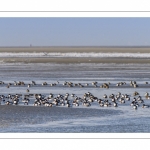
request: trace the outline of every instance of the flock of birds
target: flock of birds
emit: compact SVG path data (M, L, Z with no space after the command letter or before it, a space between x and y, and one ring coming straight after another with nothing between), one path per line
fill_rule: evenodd
M71 94L67 93L63 95L64 94L58 94L58 95L50 93L49 95L35 94L29 94L29 90L30 87L36 85L35 81L30 82L32 83L25 84L22 80L18 82L14 81L14 83L9 83L7 84L2 81L0 81L0 85L7 85L7 89L11 86L26 86L27 84L28 89L26 91L28 94L16 94L0 95L0 104L11 105L17 105L21 103L25 105L31 104L32 102L33 106L46 106L48 106L46 107L60 106L72 107L82 105L88 107L89 107L94 103L98 104L101 107L118 107L118 105L124 104L128 101L130 102L130 106L132 106L134 110L135 109L142 105L142 108L146 108L150 107L150 106L145 104L144 101L138 92L135 91L133 94L133 98L131 95L118 93L116 95L114 94L108 95L104 94L101 98L95 97L92 93L88 92L83 94L84 95L80 97L74 94ZM61 85L70 87L77 86L81 87L88 86L90 85L87 83L83 84L79 83L74 83L65 81L65 82ZM106 83L104 83L99 87L102 88L109 88L110 82ZM136 81L130 81L130 86L137 87L138 87ZM118 86L126 85L126 82L119 82L115 85ZM147 91L145 94L145 99L150 99L149 93ZM91 85L95 87L99 86L98 85L98 82L92 82ZM50 84L50 86L55 86L60 83L58 81L55 83ZM45 86L49 85L48 84L47 82L44 82L40 85ZM149 82L145 82L146 85Z
M133 94L133 98L131 95L123 94L120 93L120 92L115 95L115 94L108 95L104 94L102 98L99 98L95 96L91 93L90 92L84 93L84 95L80 97L74 94L71 94L67 93L63 95L64 94L53 95L55 94L50 93L48 96L40 94L27 94L23 95L21 94L17 94L13 95L13 94L4 95L0 95L0 104L11 105L18 105L21 103L25 105L31 104L34 106L42 106L51 107L55 106L76 107L80 105L82 105L88 107L89 107L94 103L98 104L99 107L117 107L128 102L130 102L130 106L134 109L136 109L140 106L142 105L142 108L146 108L150 107L150 106L145 104L144 100L142 98L139 94L139 93L135 91ZM148 99L149 99L149 93L146 92L145 94L145 98Z
M74 83L69 81L65 81L62 85L62 86L69 87L81 87L79 88L86 87L91 87L89 86L94 87L107 88L107 89L109 88L111 84L110 82L101 84L101 85L96 82L97 81L90 83ZM15 86L23 86L27 85L27 89L26 92L30 92L29 88L37 85L35 81L31 81L31 83L24 84L26 83L23 81L15 81L12 83L6 83L2 81L0 81L0 85L6 86L8 88ZM60 85L59 81L54 82L56 83L52 83L48 84L47 82L44 82L40 85L45 86L55 86L59 85L60 87L61 83ZM139 86L136 82L137 81L130 81L130 85L128 85L135 88ZM127 85L126 82L119 82L114 86L122 86ZM148 82L145 82L145 84L148 84Z

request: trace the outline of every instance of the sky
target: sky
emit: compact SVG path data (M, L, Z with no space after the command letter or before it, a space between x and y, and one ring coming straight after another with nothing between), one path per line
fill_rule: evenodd
M33 46L150 46L150 18L109 18L69 18L33 18L27 17L29 18L0 18L0 47L11 46L30 46L30 44Z

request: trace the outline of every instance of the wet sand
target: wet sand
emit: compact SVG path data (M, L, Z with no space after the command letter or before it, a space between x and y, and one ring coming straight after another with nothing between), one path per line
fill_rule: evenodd
M72 78L82 78L82 80L86 78L90 78L94 80L93 78L130 78L129 80L136 77L139 78L149 78L149 76L150 64L101 64L99 63L95 64L89 63L63 64L55 64L51 63L47 64L43 63L36 63L38 64L32 63L21 63L23 64L13 63L5 63L0 65L0 76L1 80L7 81L8 79L13 81L17 80L23 80L23 81L27 78L29 78L29 81L33 80L37 80L41 79L45 80L46 79L50 80L52 78L59 78L55 80L59 80L62 79L62 81Z
M30 127L31 132L45 132L44 130L44 126L42 130L38 130L38 129L34 127L34 125L41 124L48 122L50 122L57 125L57 121L62 121L68 119L76 119L80 118L80 119L84 118L85 119L91 117L101 117L110 116L116 115L122 113L120 110L109 110L95 109L89 108L91 109L85 108L72 108L54 107L50 108L46 107L42 107L22 106L9 106L1 105L0 108L0 116L1 120L0 125L0 132L24 132L29 132L28 127ZM53 128L56 126L49 126L49 131L53 132ZM25 128L27 128L27 131L26 130Z

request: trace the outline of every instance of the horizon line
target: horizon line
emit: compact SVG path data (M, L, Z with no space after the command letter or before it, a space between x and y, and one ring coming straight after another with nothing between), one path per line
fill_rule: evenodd
M141 47L150 47L150 45L145 46L139 45L141 46L136 45L128 46L120 46L122 45L118 46L120 45L112 46L108 46L105 45L101 46L0 46L0 48L43 48L41 47L45 48L58 47L95 47L99 48L97 47L101 48L105 48L106 47L107 48L108 47L112 48L110 47L114 48L112 47L116 48L114 47L119 48L124 47L128 48L132 47L132 48L136 47L134 48Z

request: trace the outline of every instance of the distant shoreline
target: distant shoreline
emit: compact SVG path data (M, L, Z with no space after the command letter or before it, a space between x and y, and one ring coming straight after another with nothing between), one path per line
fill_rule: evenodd
M28 45L28 46L23 45L25 46L0 46L1 49L1 47L3 48L7 47L5 48L12 47L150 47L150 45L144 46L140 45L142 46L138 45L140 46L136 45L129 46L125 46L121 45L123 46L119 45L121 46L117 45L116 46L114 45L110 46L112 45L106 46L108 45L94 46L90 45L92 46L85 46L87 45L83 46L85 45L79 46L81 45L75 46L60 46L62 45L58 46L41 46L43 45L39 46L34 45L36 46L32 45L34 46L30 45L32 46Z
M66 47L68 46L64 47L59 47L61 46L55 47L56 46L48 47L36 47L32 46L34 47L0 47L0 52L17 52L15 53L24 52L31 52L31 53L35 52L39 53L37 52L46 52L50 53L57 52L64 53L71 52L75 52L80 53L85 52L89 53L87 52L104 53L111 53L115 52L120 53L150 53L150 45L149 47L147 46L140 47L142 46L137 47L133 46L134 47L107 47L89 46L86 47L82 46Z
M121 53L130 53L127 55L133 55L137 53L138 53L138 55L146 53L150 54L150 47L18 47L4 48L0 47L0 54L1 52L2 57L0 58L0 62L3 63L49 63L63 63L67 64L71 63L75 64L76 63L107 63L126 64L137 63L146 64L146 63L150 64L150 59L146 58L137 58L125 57L123 58L119 57L115 58L112 54L112 57L106 58L108 57L99 58L89 57L92 56L88 53L97 53L96 55L98 55L98 53L106 53L110 55L108 56L111 56L111 53L119 53L120 56L125 55ZM47 54L47 53L51 53L51 54L48 55L52 55L52 53L61 53L62 53L63 56L66 53L87 53L87 57L83 58L84 57L70 57L62 58L56 57L50 58L52 57L45 57ZM8 57L3 54L4 52L7 53L26 53L22 58L16 57ZM35 56L36 57L31 58L27 56L27 54L28 52L30 56L30 53L42 53L43 55L45 58L39 58Z
M25 57L27 58L0 58L0 62L3 63L28 63L26 64L33 63L43 63L60 64L71 64L88 63L93 63L97 64L99 63L103 64L107 63L109 64L113 63L118 64L150 64L150 59L142 58L138 59L140 58L81 58L83 57L77 58L29 58Z

